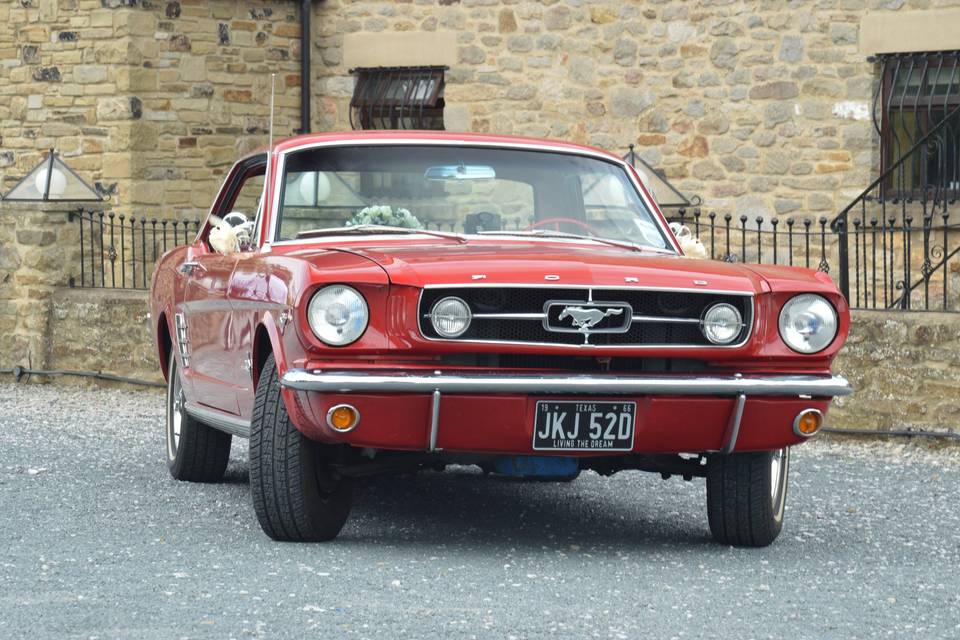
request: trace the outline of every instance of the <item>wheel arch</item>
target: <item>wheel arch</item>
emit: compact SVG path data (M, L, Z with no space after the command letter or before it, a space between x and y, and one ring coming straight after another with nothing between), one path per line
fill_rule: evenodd
M254 389L258 386L261 372L268 357L274 353L278 374L281 375L287 370L283 355L282 340L280 333L272 315L268 313L264 315L261 321L257 324L254 334L251 357L253 367L251 371Z
M156 338L160 368L165 380L167 380L169 368L169 358L172 357L172 340L166 312L161 312L156 326Z

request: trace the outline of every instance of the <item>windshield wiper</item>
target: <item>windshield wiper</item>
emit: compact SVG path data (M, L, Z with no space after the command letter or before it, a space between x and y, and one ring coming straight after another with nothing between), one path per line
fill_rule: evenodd
M477 234L484 235L498 235L519 236L524 237L529 236L547 238L566 238L587 240L636 251L645 251L644 247L633 243L611 240L594 236L590 236L559 231L555 231L537 229L533 230L524 230L510 231L506 230L498 231L481 231Z
M461 243L467 243L467 239L463 236L456 233L404 227L395 227L386 225L366 224L360 225L309 230L299 232L295 238L304 238L319 237L331 235L375 234L384 233L413 234L421 234L456 240Z

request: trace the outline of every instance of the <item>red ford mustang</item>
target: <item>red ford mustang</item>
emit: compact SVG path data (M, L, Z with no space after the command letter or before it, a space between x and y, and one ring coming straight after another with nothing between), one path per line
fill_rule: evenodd
M851 393L848 383L829 369L849 330L848 306L826 274L799 268L753 266L687 259L636 172L618 158L591 148L542 140L460 134L410 132L310 135L289 139L239 161L230 171L195 242L162 256L152 279L151 308L159 357L168 382L166 436L169 469L178 480L217 481L225 470L233 434L250 440L250 490L262 529L275 540L326 540L336 537L349 514L355 482L368 476L474 464L491 474L570 481L585 469L606 475L630 469L706 479L709 528L717 541L756 547L772 543L782 528L791 447L818 432L831 397Z

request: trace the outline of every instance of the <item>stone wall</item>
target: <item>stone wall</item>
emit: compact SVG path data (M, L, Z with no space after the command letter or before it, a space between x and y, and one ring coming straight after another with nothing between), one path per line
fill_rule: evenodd
M98 371L150 381L162 381L148 317L148 298L146 292L125 290L92 290L61 288L55 291L51 299L50 329L47 360L47 368L54 369Z
M317 104L314 122L323 130L348 128L348 105L353 83L347 71L356 63L343 53L344 40L364 34L414 33L428 42L438 33L455 32L458 50L447 74L445 120L448 129L544 136L587 143L623 153L634 142L643 158L666 173L684 193L701 195L708 209L752 216L778 214L835 214L869 183L877 149L868 114L877 72L857 48L860 20L871 11L902 11L960 4L955 0L823 0L815 3L770 1L689 2L685 0L572 2L511 0L447 0L407 3L329 0L316 5ZM389 64L391 52L383 52L383 64Z
M131 46L130 12L107 10L99 0L26 0L0 3L0 174L0 190L5 192L53 147L68 159L68 163L105 194L116 193L120 187L116 173L110 167L122 158L129 162L129 143L134 123L134 111L130 95L129 59Z
M241 156L267 144L272 73L276 74L275 137L289 137L299 125L299 19L297 2L171 0L157 3L143 3L143 8L133 10L142 37L137 40L135 97L143 104L130 172L132 188L130 202L134 209L156 215L201 216L206 213L227 170Z
M51 301L54 290L65 283L72 266L78 258L73 253L78 244L75 225L68 224L68 214L62 207L39 211L32 205L8 205L0 222L0 369L18 365L46 368L48 364L48 321L51 311Z
M0 3L0 191L5 192L52 148L56 148L70 166L108 198L107 206L116 212L142 216L192 219L205 213L226 170L241 155L266 143L271 73L277 73L277 135L289 136L299 121L299 22L296 2L175 0L144 2L137 0L19 0Z
M957 399L960 388L960 314L903 312L895 313L855 311L850 337L833 368L850 379L856 390L853 396L837 400L828 418L828 424L835 427L888 429L909 428L960 429L960 403Z

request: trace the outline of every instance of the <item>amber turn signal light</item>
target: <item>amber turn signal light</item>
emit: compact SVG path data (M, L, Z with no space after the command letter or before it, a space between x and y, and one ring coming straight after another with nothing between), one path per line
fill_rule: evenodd
M793 423L793 430L796 435L804 438L808 438L814 435L820 430L823 420L823 415L818 409L806 409L798 414Z
M332 406L328 412L326 418L327 424L336 431L343 433L348 432L355 428L359 423L359 413L356 408L345 404Z

